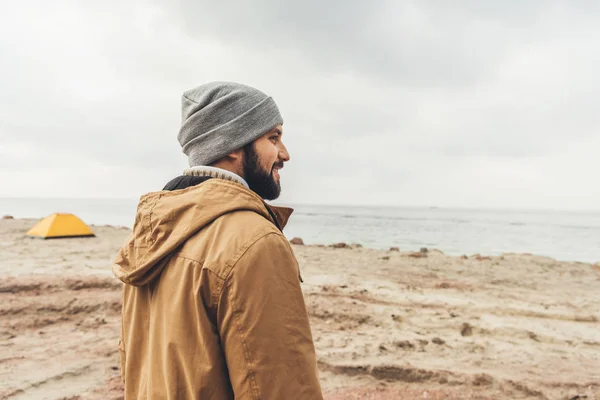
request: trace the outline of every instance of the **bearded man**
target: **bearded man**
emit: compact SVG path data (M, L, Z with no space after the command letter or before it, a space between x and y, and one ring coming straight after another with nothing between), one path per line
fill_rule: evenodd
M274 100L257 89L231 82L213 82L185 92L182 99L182 126L177 138L189 160L190 168L167 184L164 190L143 195L140 201L132 235L119 251L112 271L124 284L122 337L120 343L121 368L127 399L322 399L315 353L307 312L300 285L301 280L298 263L282 231L293 210L268 205L263 201L276 199L281 191L279 170L291 159L282 139L283 121Z

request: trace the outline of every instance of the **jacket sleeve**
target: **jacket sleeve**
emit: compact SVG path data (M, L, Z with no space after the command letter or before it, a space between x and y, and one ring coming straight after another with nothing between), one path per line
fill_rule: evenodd
M250 246L233 267L223 286L218 307L218 327L232 386L237 399L290 399L322 399L321 389L319 384L315 351L306 308L300 285L298 265L286 238L277 233L269 233Z

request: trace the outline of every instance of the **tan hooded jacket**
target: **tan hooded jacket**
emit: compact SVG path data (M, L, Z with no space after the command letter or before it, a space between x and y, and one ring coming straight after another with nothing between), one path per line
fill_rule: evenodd
M122 339L120 343L122 372L127 399L322 399L315 354L306 307L300 285L299 267L288 242L276 225L283 228L291 213L291 209L270 207L275 220L260 197L240 184L212 178L197 186L171 192L163 191L147 194L141 198L132 235L120 251L113 267L114 274L124 283Z

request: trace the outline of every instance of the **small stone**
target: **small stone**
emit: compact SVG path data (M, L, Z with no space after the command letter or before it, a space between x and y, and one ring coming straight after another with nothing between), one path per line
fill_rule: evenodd
M1 218L4 220L13 220L14 218L13 216L9 215L5 215Z
M487 386L492 385L494 381L492 376L491 376L487 374L476 374L473 380L473 385L476 386Z
M426 247L422 247L420 250L421 253L428 253L428 249Z
M398 252L400 251L399 247L392 247L391 246L390 251L394 252Z
M415 258L425 258L427 257L427 253L421 252L414 252L416 253L412 253L408 254L408 257Z
M403 321L402 317L398 315L392 314L391 316L394 321L399 323Z
M467 255L463 255L459 258L463 260L468 260L468 256Z
M407 340L401 340L403 341L398 341L394 342L394 345L399 348L406 349L413 349L415 348L414 344Z
M383 256L379 259L385 260L389 260L390 258L390 256Z
M354 248L359 249L364 247L359 243L353 243L349 246L352 248Z
M330 247L337 249L346 248L350 247L345 243L341 242L342 243L338 243L330 245Z
M465 322L462 326L461 329L461 335L464 336L471 336L473 333L473 328L470 324Z
M296 237L290 240L290 242L291 244L296 245L304 246L304 243L302 239L297 237Z
M438 337L434 337L431 341L433 341L431 342L438 345L442 345L445 344L445 341Z

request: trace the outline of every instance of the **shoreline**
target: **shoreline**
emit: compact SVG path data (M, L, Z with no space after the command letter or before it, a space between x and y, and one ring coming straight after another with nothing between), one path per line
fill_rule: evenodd
M466 257L470 258L516 256L542 257L554 261L562 263L572 263L586 265L600 265L600 259L593 261L584 261L573 259L562 259L541 253L505 251L501 252L450 252L434 247L429 247L401 248L397 246L373 247L359 243L344 242L318 243L311 243L311 240L300 246L311 248L331 248L364 249L387 252L391 249L399 249L400 252L414 254L419 252L420 248L425 248L429 251L436 252L452 257ZM8 214L0 218L0 223L9 221L32 224L24 227L23 235L25 235L25 231L43 218L14 218ZM91 229L98 228L102 231L109 229L121 230L131 232L131 227L121 225L101 224L87 224ZM298 239L302 240L304 238L290 237L286 236L292 244L294 239Z

